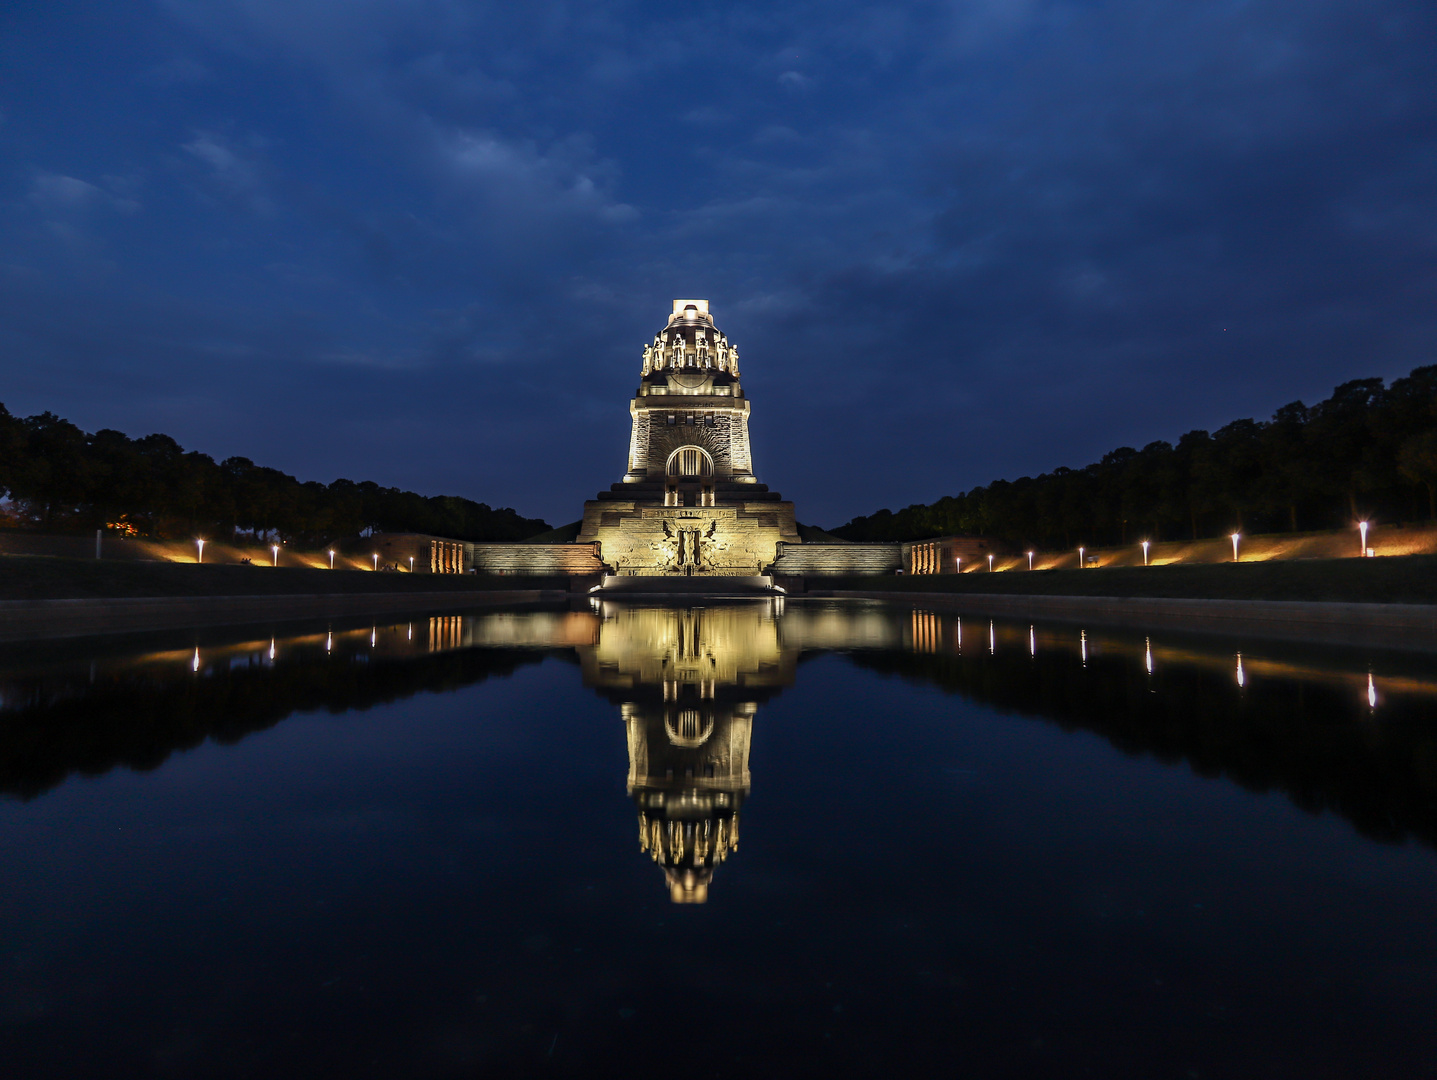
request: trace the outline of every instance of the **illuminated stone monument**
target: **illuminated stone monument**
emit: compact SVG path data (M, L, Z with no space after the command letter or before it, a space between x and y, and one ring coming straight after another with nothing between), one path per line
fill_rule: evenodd
M667 324L643 350L641 382L629 406L633 424L625 479L586 504L577 543L598 543L602 561L617 575L757 576L781 556L780 544L799 544L793 505L755 479L748 433L750 403L741 387L738 349L716 328L705 300L676 299Z

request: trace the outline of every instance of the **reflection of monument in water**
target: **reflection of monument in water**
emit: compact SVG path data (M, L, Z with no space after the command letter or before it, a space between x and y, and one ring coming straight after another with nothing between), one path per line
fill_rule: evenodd
M738 847L741 804L750 790L749 756L755 715L762 700L793 681L797 650L782 648L778 626L780 600L753 604L685 609L604 605L597 645L579 648L585 681L618 702L626 729L629 764L627 788L638 809L639 843L663 869L674 902L704 902L716 866Z
M640 844L663 868L672 899L677 902L704 902L716 866L738 847L740 807L750 791L749 753L758 706L794 682L797 658L803 650L894 647L900 640L894 621L878 609L838 609L824 604L786 607L782 597L689 608L632 605L612 600L592 600L593 611L497 613L465 617L464 645L499 647L573 647L579 655L584 681L618 705L625 726L629 763L627 789L637 806Z

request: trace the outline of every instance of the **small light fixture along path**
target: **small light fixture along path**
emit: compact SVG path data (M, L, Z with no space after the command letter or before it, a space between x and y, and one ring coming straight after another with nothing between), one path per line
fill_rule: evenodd
M374 571L377 571L378 554L376 552L373 556Z
M205 541L204 539L196 538L197 548L197 564L202 564L203 558L203 552Z
M1081 546L1078 548L1079 560L1079 569L1084 568L1085 564L1085 555L1084 557L1085 548Z
M1147 540L1143 540L1141 544L1143 550L1144 566L1149 566L1149 550L1150 542Z
M272 545L272 566L277 567L277 558L279 549L279 545Z
M1237 532L1235 532L1230 535L1233 547L1233 552L1234 562L1239 561L1239 542L1241 534Z
M1367 542L1368 522L1364 520L1359 522L1359 527L1361 535L1361 545L1360 556L1366 557L1368 552Z
M1033 568L1033 564L1034 552L1030 550L1026 553L1028 561L1028 569L1031 571Z
M414 556L409 556L409 572L412 573L414 572Z
M335 551L332 549L328 551L329 561L329 569L333 570L334 566Z
M955 562L956 566L955 573L961 574L961 557L955 557Z
M1377 694L1373 675L1369 673L1367 689L1367 700L1370 709L1375 709L1377 702Z
M993 572L993 563L994 557L991 553L987 555L988 564L988 568L989 572Z
M1241 652L1236 653L1236 681L1239 688L1245 687L1245 676L1242 661Z

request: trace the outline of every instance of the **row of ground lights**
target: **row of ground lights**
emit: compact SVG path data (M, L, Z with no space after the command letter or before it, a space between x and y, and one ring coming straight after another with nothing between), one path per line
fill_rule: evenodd
M1373 552L1367 545L1367 534L1370 522L1362 521L1357 524L1361 534L1359 557L1372 556ZM1234 561L1239 561L1239 545L1242 534L1235 532L1228 537L1232 541ZM1149 551L1151 542L1143 539L1140 543L1143 553L1143 566L1149 566ZM1078 554L1079 568L1086 566L1085 557L1086 546L1079 546L1077 550ZM1025 552L1028 562L1028 569L1032 570L1036 551L1030 550ZM989 572L993 571L994 554L988 554L987 558ZM955 557L955 571L961 573L962 557Z
M197 538L197 564L202 564L204 547L206 540ZM272 557L272 566L277 567L278 553L280 549L280 545L271 545ZM335 550L331 549L327 553L329 557L329 569L334 569ZM375 571L378 571L378 553L374 553L373 558ZM409 572L413 572L414 557L409 556Z

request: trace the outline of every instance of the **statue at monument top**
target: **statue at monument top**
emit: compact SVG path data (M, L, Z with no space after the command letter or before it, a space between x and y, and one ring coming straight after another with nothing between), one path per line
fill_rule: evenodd
M684 299L674 299L666 327L656 335L652 346L646 348L643 376L657 375L664 370L704 369L713 370L736 377L737 351L715 325L706 299Z

